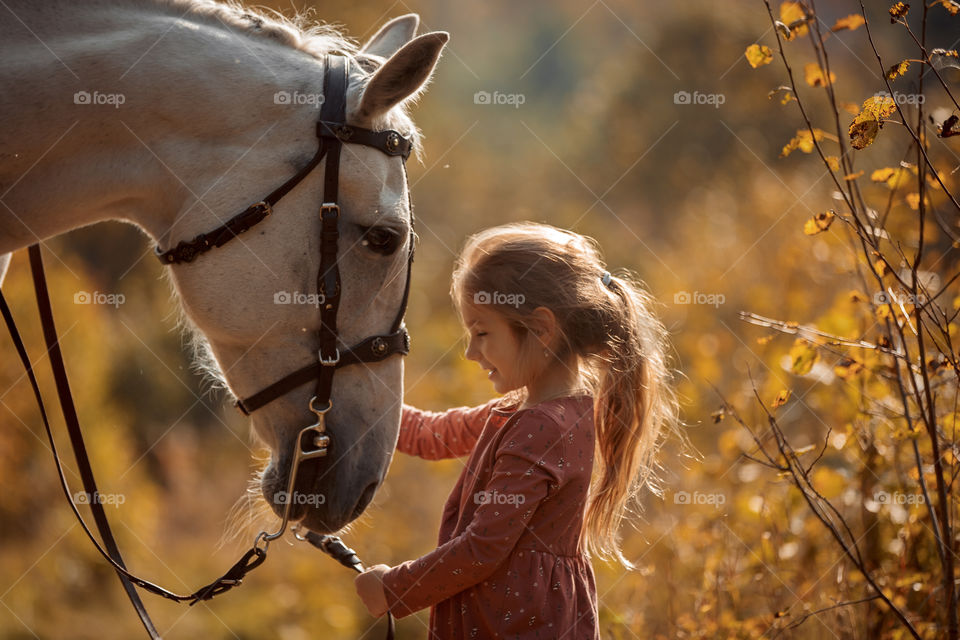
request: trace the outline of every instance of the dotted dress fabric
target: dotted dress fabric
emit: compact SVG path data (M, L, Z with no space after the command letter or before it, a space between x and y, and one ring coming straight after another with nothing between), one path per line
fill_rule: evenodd
M488 638L574 640L599 638L595 577L590 562L578 549L594 456L593 400L588 394L551 399L524 410L499 398L477 407L462 407L443 412L428 412L404 405L397 450L431 460L469 455L466 465L444 508L436 550L392 568L383 578L388 607L399 618L431 606L428 639Z

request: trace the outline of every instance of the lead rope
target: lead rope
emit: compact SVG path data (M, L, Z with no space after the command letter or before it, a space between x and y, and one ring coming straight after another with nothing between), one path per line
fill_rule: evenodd
M318 534L312 531L302 534L294 529L296 539L308 542L313 546L330 556L344 566L355 571L359 574L364 572L363 564L354 550L346 546L339 536ZM387 614L387 631L386 640L394 640L395 630L395 621L388 609Z
M29 256L42 327L54 375L61 407L72 443L80 475L103 545L95 538L79 512L68 485L32 364L5 297L0 289L0 311L32 388L51 449L62 489L73 512L85 533L100 553L115 569L131 602L147 633L154 640L161 640L161 636L152 621L134 585L177 602L189 601L191 606L200 601L208 600L240 584L247 573L264 562L269 540L262 540L266 532L261 533L250 550L220 578L189 595L181 595L170 592L129 572L126 568L114 538L104 509L97 497L99 493L87 453L72 397L52 313L39 244L29 247ZM296 537L310 543L345 566L361 573L365 570L357 554L343 543L339 537L308 532L305 536L296 531ZM393 640L395 631L393 616L388 612L387 640Z

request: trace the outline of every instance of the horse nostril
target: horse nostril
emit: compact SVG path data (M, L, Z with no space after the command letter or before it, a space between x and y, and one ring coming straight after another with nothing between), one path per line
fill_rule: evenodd
M351 519L358 517L362 513L372 500L376 491L378 484L377 482L373 482L364 489L352 513Z

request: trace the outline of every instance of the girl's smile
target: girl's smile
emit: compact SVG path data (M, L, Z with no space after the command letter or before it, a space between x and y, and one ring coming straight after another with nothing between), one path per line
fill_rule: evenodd
M517 364L521 343L516 331L494 308L483 305L468 305L463 310L463 320L469 332L469 342L465 354L466 358L477 362L487 372L487 376L498 393L504 393L523 386L527 381L522 379L518 370Z

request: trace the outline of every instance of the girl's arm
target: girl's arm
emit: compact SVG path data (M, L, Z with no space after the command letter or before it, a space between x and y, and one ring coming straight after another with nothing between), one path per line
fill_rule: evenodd
M492 408L500 399L494 399L485 404L477 407L461 407L442 412L423 411L404 403L403 408L397 449L404 453L430 460L459 457L470 454L484 426Z
M557 484L562 474L558 461L562 459L561 428L551 419L535 411L520 417L503 439L503 444L497 454L490 483L484 488L489 495L474 497L479 505L469 525L462 533L421 558L406 562L385 572L382 577L384 592L390 611L401 618L422 608L433 605L484 580L500 566L511 552L539 504L547 496L550 484Z

